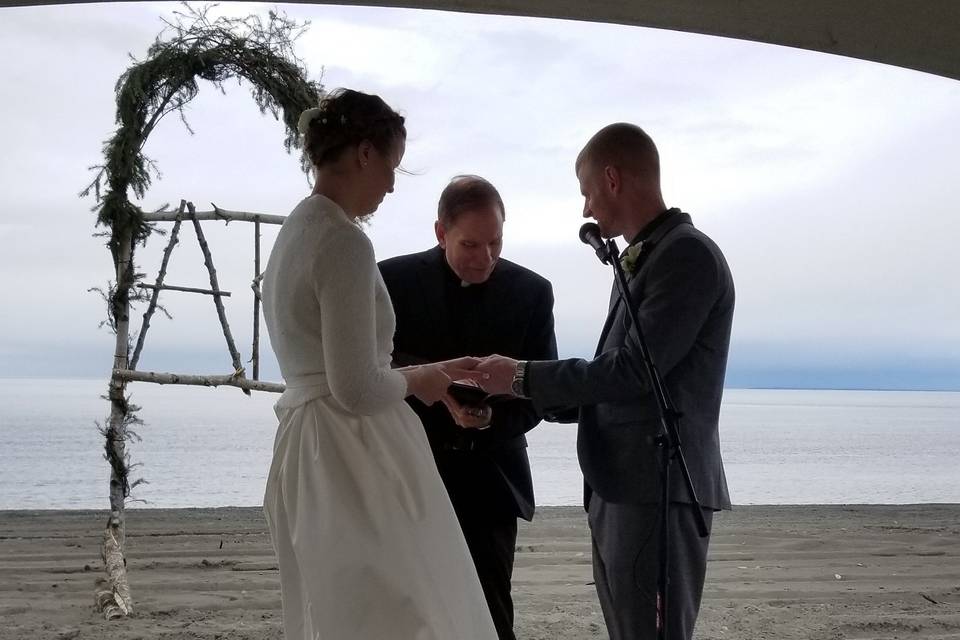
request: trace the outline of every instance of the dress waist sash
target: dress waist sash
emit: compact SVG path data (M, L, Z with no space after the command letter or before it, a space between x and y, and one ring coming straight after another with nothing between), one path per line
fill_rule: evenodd
M275 405L275 409L291 409L320 398L332 395L325 373L315 373L292 377L286 380L286 389Z

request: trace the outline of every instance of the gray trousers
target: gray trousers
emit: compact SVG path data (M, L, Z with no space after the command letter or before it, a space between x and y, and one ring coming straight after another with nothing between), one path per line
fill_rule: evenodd
M591 530L593 553L593 570L598 596L611 640L655 640L657 636L657 619L656 602L658 569L659 523L656 505L615 504L606 502L594 492L590 497L588 519ZM701 539L697 533L693 506L671 502L668 580L668 640L691 640L700 605L704 582L709 537ZM712 524L713 511L704 508L703 512L709 530Z

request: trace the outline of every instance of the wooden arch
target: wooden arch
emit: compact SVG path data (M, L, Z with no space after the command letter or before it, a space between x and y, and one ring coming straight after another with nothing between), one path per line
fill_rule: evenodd
M171 216L165 211L146 213L129 200L130 190L140 199L150 185L153 162L142 153L148 138L161 118L176 111L182 118L184 108L198 93L200 80L209 81L222 91L224 82L231 79L246 80L262 113L269 113L285 124L287 151L299 147L297 121L302 111L319 103L322 85L307 78L307 71L296 56L292 45L304 27L272 11L266 21L258 17L209 19L206 10L187 9L159 35L143 61L137 61L123 73L116 84L116 132L104 143L104 164L97 167L94 181L81 195L94 194L97 225L103 227L113 259L115 279L103 292L108 307L107 322L116 336L108 394L111 411L104 428L106 458L111 466L109 497L111 513L104 534L103 555L107 579L96 595L98 607L109 618L127 616L133 607L124 565L125 503L132 487L126 443L133 433L128 428L139 423L127 392L127 382L137 378L133 369L143 339L131 358L130 310L132 301L149 302L140 337L145 334L158 292L163 288L162 272L176 239L180 219L192 220L210 273L211 289L203 292L214 296L234 365L233 381L245 376L225 320L215 270L199 224L201 219L227 219L230 212L216 211L209 217L194 212L192 204L181 203L158 281L153 285L142 285L135 266L135 251L154 230L154 224ZM253 216L252 222L271 222L268 216ZM143 290L152 291L149 301Z

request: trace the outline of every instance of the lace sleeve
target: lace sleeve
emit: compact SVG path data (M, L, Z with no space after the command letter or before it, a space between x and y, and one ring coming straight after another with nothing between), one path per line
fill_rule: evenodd
M403 375L386 365L380 366L378 355L376 295L376 264L372 243L359 229L343 228L314 262L314 280L321 313L321 338L327 378L334 399L349 412L365 415L377 413L406 395L406 381Z

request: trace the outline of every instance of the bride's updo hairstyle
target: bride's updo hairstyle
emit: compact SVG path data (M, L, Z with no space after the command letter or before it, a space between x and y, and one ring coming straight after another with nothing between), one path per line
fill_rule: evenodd
M378 96L342 88L325 95L321 100L319 106L305 111L301 114L298 125L299 132L304 135L304 149L313 166L319 167L337 160L346 149L368 140L381 154L389 153L396 142L406 138L405 119L391 108Z

